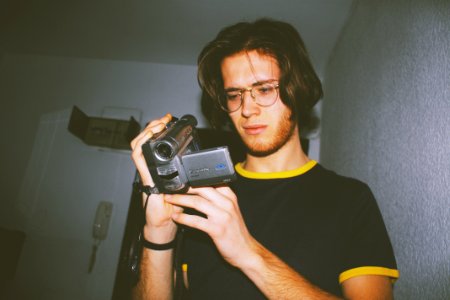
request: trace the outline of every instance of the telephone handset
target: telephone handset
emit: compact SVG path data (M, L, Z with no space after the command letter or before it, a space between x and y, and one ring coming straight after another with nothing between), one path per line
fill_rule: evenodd
M93 230L92 234L94 239L94 244L92 248L92 251L89 263L88 274L92 272L95 265L97 251L101 241L105 239L107 235L109 224L111 218L113 206L112 202L105 201L101 201L98 205L94 222L93 226Z
M108 230L110 220L112 213L113 205L111 202L105 201L101 201L98 206L93 227L93 236L94 238L99 240L103 240L106 238Z

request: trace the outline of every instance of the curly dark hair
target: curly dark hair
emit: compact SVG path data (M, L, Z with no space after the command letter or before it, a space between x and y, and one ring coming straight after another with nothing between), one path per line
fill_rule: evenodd
M248 52L254 50L261 54L273 57L277 62L281 72L279 83L280 98L291 110L293 120L297 119L300 128L311 128L311 123L314 122L312 115L312 108L323 95L321 83L311 64L306 48L297 30L291 24L265 18L250 22L241 22L223 29L216 38L207 44L198 57L198 79L202 92L201 104L203 113L214 129L223 128L230 124L230 120L227 113L220 109L219 102L224 95L224 89L221 71L221 62L225 58L241 52Z

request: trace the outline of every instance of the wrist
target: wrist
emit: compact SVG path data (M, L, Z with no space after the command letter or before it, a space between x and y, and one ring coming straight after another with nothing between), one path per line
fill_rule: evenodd
M238 268L240 268L243 273L247 274L247 276L251 276L251 274L257 273L261 272L264 268L269 253L271 253L258 242L255 239L254 242L250 249L249 253L245 257L245 258L240 261Z
M176 244L176 235L173 240L167 243L155 243L145 240L141 234L140 239L142 243L142 246L148 249L159 251L171 250L175 248Z
M158 244L164 244L172 242L175 238L177 230L177 226L172 221L172 224L170 224L163 226L158 226L156 227L148 224L144 225L143 232L143 238L147 241L151 243Z

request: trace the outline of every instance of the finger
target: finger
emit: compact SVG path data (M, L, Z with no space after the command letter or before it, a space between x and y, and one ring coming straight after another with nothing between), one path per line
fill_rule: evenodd
M216 189L218 192L222 194L226 197L232 199L236 199L237 201L237 198L235 194L229 186L220 186L216 187Z
M131 144L132 152L131 156L144 184L153 186L154 182L152 179L142 152L142 145L148 141L156 133L160 132L166 128L166 124L170 121L172 117L170 114L166 114L165 116L157 120L152 121L136 138L132 140Z
M208 234L210 234L211 227L207 218L202 217L194 215L187 214L181 213L173 213L172 216L173 221L180 224L206 232Z
M167 124L168 123L169 123L172 118L171 114L166 114L166 115L159 119L151 121L142 132L131 141L131 145L132 149L134 149L138 148L155 134L165 129Z
M172 118L171 114L166 114L166 115L159 119L151 121L146 127L144 130L146 132L150 131L151 132L154 134L164 130L165 129Z
M135 143L135 147L131 153L131 157L133 161L140 176L142 184L147 185L153 186L154 182L151 177L150 172L142 152L142 143L143 142L139 141Z
M137 150L139 151L142 149L140 149L142 145L143 144L154 135L153 131L149 129L144 129L142 132L131 141L131 147L133 151Z
M191 194L198 195L209 200L215 205L220 208L229 211L234 208L237 203L237 199L235 194L228 187L229 191L222 189L218 190L218 188L210 187L202 187L200 188L190 188L188 192Z
M173 116L169 113L168 113L159 119L152 121L153 122L160 122L166 124L171 121L172 117Z
M166 124L161 122L157 122L159 123L154 123L150 127L150 125L146 127L143 131L139 133L139 135L134 138L131 143L132 149L138 148L138 146L140 146L148 140L156 133L160 132L166 128Z
M217 215L217 209L211 202L204 198L196 195L176 194L172 195L165 195L165 201L173 205L191 208L208 216L212 216Z

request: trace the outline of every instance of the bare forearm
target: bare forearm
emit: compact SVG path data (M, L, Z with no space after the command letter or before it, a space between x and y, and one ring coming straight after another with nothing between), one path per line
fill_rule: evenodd
M242 270L256 285L265 295L269 299L338 299L338 298L320 289L312 284L276 256L258 243L255 247L256 254L249 264L243 267Z
M140 279L133 291L133 300L150 299L172 299L173 287L173 259L172 250L160 251L151 250L144 248L140 268Z
M143 249L140 268L140 276L139 281L136 287L133 291L133 299L172 299L174 274L173 265L173 250L155 250L144 248ZM165 244L174 239L177 229L175 225L171 225L162 227L153 227L147 224L144 228L143 232L145 240L160 244Z

